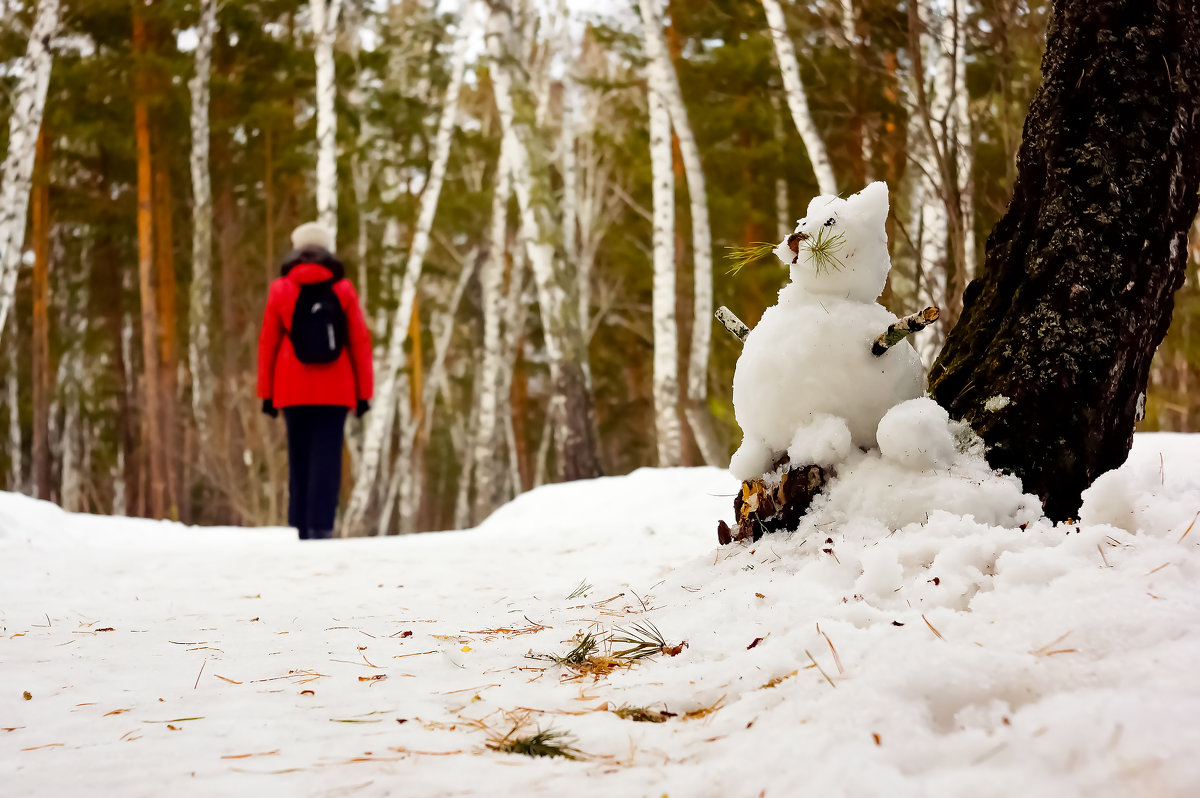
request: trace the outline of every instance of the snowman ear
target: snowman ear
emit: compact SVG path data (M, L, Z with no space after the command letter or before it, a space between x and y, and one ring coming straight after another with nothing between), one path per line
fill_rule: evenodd
M858 193L850 198L849 202L854 205L862 217L880 225L886 222L889 206L889 194L886 182L877 181L870 184Z

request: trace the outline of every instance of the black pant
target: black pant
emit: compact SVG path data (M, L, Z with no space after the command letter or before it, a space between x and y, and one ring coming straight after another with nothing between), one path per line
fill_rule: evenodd
M297 528L301 539L331 537L337 510L341 479L344 426L348 408L340 406L303 405L282 408L286 423L289 455L289 525Z

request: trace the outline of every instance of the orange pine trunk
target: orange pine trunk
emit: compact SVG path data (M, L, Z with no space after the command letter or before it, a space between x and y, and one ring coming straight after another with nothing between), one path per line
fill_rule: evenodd
M143 365L142 454L147 463L146 506L149 516L163 518L166 503L159 395L160 380L158 364L157 305L154 283L153 212L152 184L153 180L149 110L147 96L148 72L146 62L147 34L139 3L135 2L133 17L133 46L135 61L134 79L138 209L137 214L139 288L141 307Z
M32 451L34 487L38 498L49 500L51 496L51 457L49 443L49 429L52 364L50 359L49 330L50 213L49 208L49 173L50 145L43 125L38 137L32 197L32 240L34 251L32 318L33 326L33 428Z

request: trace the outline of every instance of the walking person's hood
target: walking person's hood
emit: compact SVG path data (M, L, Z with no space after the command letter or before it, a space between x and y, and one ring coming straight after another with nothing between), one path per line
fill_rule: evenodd
M283 263L280 274L302 284L321 282L332 279L340 280L345 277L345 266L331 253L323 247L312 245L307 245L288 254Z

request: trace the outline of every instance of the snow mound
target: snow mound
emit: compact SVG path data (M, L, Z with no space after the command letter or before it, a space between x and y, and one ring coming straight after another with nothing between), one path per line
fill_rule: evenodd
M907 448L916 428L940 434L937 414L918 403L896 413L884 452L851 451L798 531L715 547L714 520L728 515L736 481L717 469L671 469L542 488L499 510L478 530L397 538L301 543L276 530L186 530L176 525L71 515L21 497L0 493L0 653L6 690L0 692L0 779L13 795L396 795L589 795L1083 796L1200 795L1200 692L1193 673L1200 651L1200 531L1184 534L1200 505L1200 437L1139 434L1129 463L1089 491L1081 524L1050 524L1014 479L996 476L968 448L935 467ZM688 642L677 656L657 655L597 679L525 655L567 652L584 631L602 637L652 623L671 645ZM578 761L533 759L491 751L486 743L517 728L566 731L582 754ZM674 713L662 723L632 723L613 712L624 705Z

